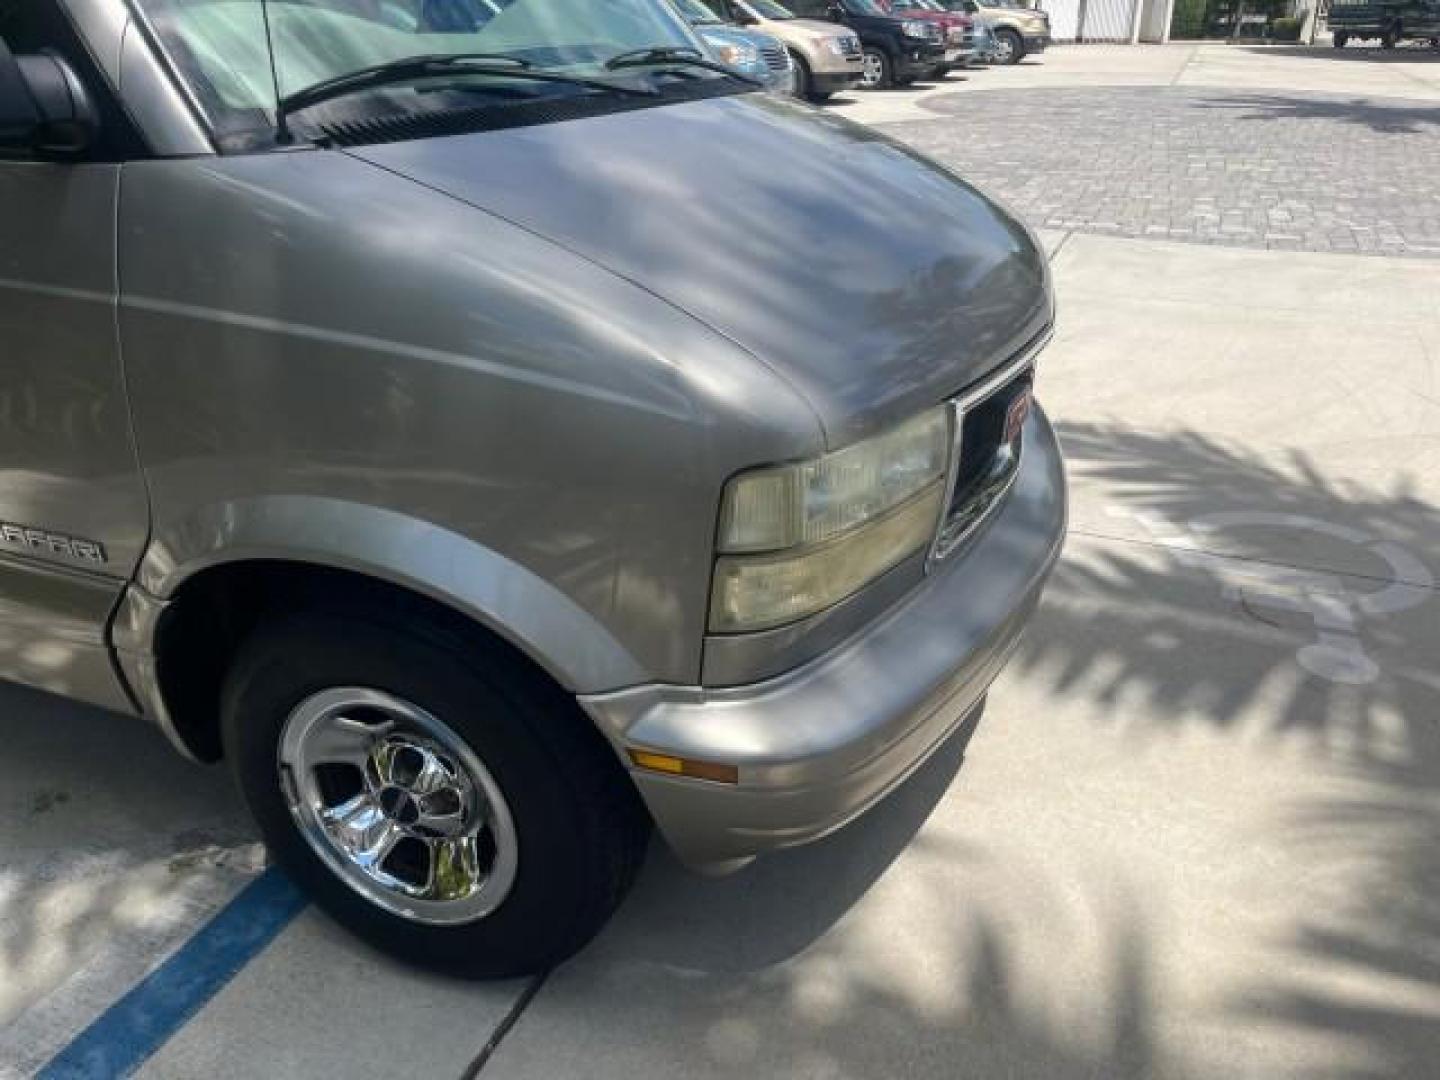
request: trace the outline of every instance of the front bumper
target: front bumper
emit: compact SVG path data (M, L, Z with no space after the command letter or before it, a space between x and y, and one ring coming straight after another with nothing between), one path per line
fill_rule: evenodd
M1024 46L1027 53L1031 53L1042 52L1050 46L1053 40L1049 34L1043 34L1039 35L1023 35Z
M903 79L923 78L937 67L945 63L945 48L940 44L907 45L895 58L896 77Z
M941 62L935 67L946 72L963 68L972 62L977 58L977 48L973 42L962 46L955 46L947 48Z
M632 777L663 835L683 861L698 866L721 866L765 851L811 841L846 824L902 782L938 748L979 702L1017 643L1060 551L1066 520L1065 480L1058 445L1044 413L1037 409L1027 423L1022 463L1007 499L969 543L936 567L906 599L845 644L787 674L750 686L727 688L646 686L580 700L620 750L644 749L681 758L738 765L740 781L732 785L632 769Z
M841 73L824 72L811 74L810 83L812 90L818 93L831 93L840 92L858 85L862 77L861 71L854 70Z

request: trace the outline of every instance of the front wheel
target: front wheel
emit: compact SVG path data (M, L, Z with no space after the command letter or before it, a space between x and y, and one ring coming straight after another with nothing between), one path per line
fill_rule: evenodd
M874 48L865 48L863 55L863 71L860 85L864 89L888 89L894 85L893 65L889 57L884 51Z
M803 58L795 53L791 53L792 71L792 92L794 96L802 100L814 100L811 88L811 76L807 65Z
M366 618L304 613L263 627L249 640L226 681L221 727L234 774L276 862L334 918L369 943L412 963L473 977L511 977L543 970L572 955L600 929L628 890L641 862L649 826L633 788L610 748L568 697L506 648L412 618L392 628Z
M1348 42L1349 38L1348 34L1344 32L1337 32L1333 38L1333 47L1339 49L1344 48Z
M1398 27L1391 25L1384 30L1381 39L1381 45L1383 49L1390 50L1395 49L1401 38L1401 33Z
M995 32L996 40L996 54L997 62L1003 65L1013 65L1018 63L1025 54L1024 41L1020 34L1013 29L1001 28Z

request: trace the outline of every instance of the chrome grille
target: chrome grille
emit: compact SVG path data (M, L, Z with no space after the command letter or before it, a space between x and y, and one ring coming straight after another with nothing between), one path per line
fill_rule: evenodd
M783 71L789 69L790 61L787 53L781 46L761 46L760 53L767 67L773 71Z
M1017 431L1007 430L1019 410L1029 409L1035 357L1050 335L1046 330L1009 362L977 385L951 401L954 441L947 484L946 510L932 547L932 559L943 559L959 547L1006 496L1018 472L1024 437Z

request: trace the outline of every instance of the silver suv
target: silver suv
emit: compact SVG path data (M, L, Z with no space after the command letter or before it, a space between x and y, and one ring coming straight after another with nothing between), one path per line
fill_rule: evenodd
M191 758L228 761L277 862L347 927L411 961L478 975L512 975L557 963L596 933L634 880L653 824L686 862L718 870L837 829L897 786L980 705L1036 604L1065 531L1065 486L1056 440L1030 393L1054 314L1046 262L1027 229L947 171L863 128L768 95L705 55L687 24L663 0L0 0L0 417L0 676L149 720Z
M801 18L775 0L704 0L710 7L737 24L762 30L780 40L791 53L796 74L795 87L797 96L816 102L827 100L835 93L858 86L863 74L863 50L859 37L846 27L823 21Z

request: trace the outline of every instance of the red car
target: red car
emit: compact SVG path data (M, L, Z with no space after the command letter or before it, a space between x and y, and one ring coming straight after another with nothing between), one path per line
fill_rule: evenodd
M928 73L930 77L937 78L952 70L966 66L975 56L976 48L972 16L946 10L937 0L879 0L880 5L892 14L933 23L941 28L945 46L945 59Z

